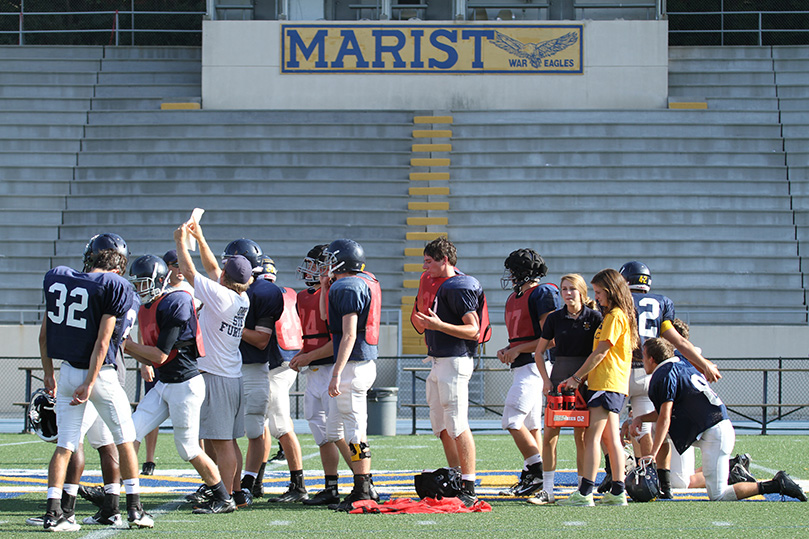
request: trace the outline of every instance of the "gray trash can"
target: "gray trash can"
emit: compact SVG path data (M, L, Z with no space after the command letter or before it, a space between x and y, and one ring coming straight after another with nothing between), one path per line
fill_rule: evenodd
M376 435L395 436L397 423L398 387L381 387L368 390L367 395L368 419L368 427L367 431L369 435Z

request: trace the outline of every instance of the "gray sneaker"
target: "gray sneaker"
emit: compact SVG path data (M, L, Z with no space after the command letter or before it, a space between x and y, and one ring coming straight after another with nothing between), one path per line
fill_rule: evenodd
M555 503L555 497L549 494L546 490L541 490L533 496L528 498L527 502L536 505L546 505Z
M45 531L54 532L73 532L81 530L81 526L75 522L75 518L72 514L69 518L62 515L58 517L48 514L46 514L43 519L43 527Z

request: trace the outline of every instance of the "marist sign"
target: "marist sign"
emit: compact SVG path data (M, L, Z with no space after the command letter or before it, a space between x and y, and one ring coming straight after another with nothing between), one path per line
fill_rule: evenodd
M378 73L459 74L464 73L489 74L583 74L583 25L515 25L511 24L471 25L427 25L422 24L349 25L281 24L281 73Z

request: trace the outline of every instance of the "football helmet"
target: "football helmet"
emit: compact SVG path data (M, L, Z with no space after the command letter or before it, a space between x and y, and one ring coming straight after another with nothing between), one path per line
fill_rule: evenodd
M163 294L168 283L169 270L167 265L161 258L150 254L141 256L134 261L130 267L129 274L129 279L135 288L143 303L147 304L152 302Z
M43 441L56 443L58 434L55 407L57 400L43 389L39 389L32 394L27 412L27 416L32 429Z
M359 272L364 270L365 266L365 255L364 250L360 244L350 239L339 239L334 241L328 246L324 252L325 261L321 264L321 268L326 271L330 277L336 272L342 273L347 272Z
M620 268L619 272L628 283L630 290L645 292L649 292L651 287L652 281L650 270L646 265L638 261L631 261L626 263Z
M457 497L461 490L462 486L460 473L454 468L440 468L434 471L425 471L420 474L415 475L414 479L415 487L418 496L422 499L426 498L441 499L447 497Z
M230 257L237 255L242 255L252 264L254 274L261 268L261 264L264 253L260 246L253 240L242 238L230 242L226 247L222 255L222 264L224 265Z
M648 502L657 498L660 494L660 488L657 470L653 462L649 462L645 459L640 459L638 465L627 474L625 480L625 487L627 492L632 499L637 502Z
M296 275L298 280L303 280L307 286L315 286L319 283L320 269L326 260L324 253L329 245L321 244L315 246L311 249L298 267Z
M277 269L274 263L273 259L267 256L263 256L261 259L260 269L256 273L256 277L275 282L277 275Z
M519 249L510 253L504 263L505 269L501 281L501 285L504 291L511 288L517 293L523 285L529 281L538 280L547 275L548 268L539 254L534 249Z
M101 252L108 250L114 250L123 256L123 267L117 268L122 276L126 273L126 266L129 255L127 244L119 235L112 233L103 233L94 236L89 240L85 247L83 255L84 272L88 272L95 268L98 257Z

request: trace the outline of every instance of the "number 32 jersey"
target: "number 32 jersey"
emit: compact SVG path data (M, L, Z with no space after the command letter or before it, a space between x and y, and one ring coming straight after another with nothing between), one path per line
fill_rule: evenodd
M90 358L94 347L102 317L107 314L117 318L116 327L104 362L114 364L117 350L134 322L139 304L134 288L127 280L115 273L107 272L83 273L64 266L59 266L49 271L44 277L44 290L46 306L47 352L49 357L68 361L75 368L89 369Z

